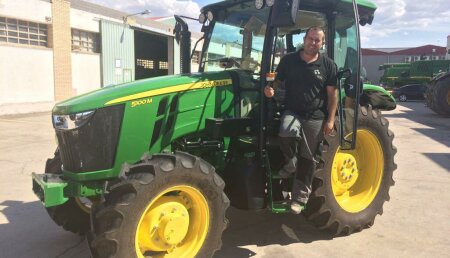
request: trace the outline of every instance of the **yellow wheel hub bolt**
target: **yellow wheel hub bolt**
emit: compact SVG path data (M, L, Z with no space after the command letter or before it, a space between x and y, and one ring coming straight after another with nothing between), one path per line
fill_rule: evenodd
M164 216L160 221L160 225L158 230L158 234L163 241L171 245L176 245L180 243L185 237L188 231L189 225L189 219L185 216L181 216L183 215L175 213L171 213Z

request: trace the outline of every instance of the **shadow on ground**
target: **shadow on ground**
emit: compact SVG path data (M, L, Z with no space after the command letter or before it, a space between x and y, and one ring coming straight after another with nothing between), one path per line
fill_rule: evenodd
M400 113L391 114L385 113L382 115L387 118L401 118L410 120L428 127L429 128L409 128L412 130L426 136L432 140L449 148L450 148L450 119L439 115L435 113L428 108L424 107L424 103L418 102L402 102L401 105L409 109ZM446 153L421 153L425 156L449 172L450 172L450 154ZM414 135L410 136L414 138Z
M40 201L31 202L27 202L7 200L0 203L1 213L6 219L8 223L0 224L0 257L9 258L33 257L36 258L63 258L90 257L88 249L85 243L85 238L65 231L52 222Z
M449 147L450 147L450 119L439 115L435 113L428 108L423 107L424 103L418 102L403 102L399 104L411 110L402 111L402 113L388 114L390 113L384 113L383 116L387 118L402 118L407 119L426 126L431 128L410 128L428 137Z
M422 155L424 155L434 162L442 167L448 172L450 173L450 153L425 153Z
M216 253L214 257L221 258L234 257L232 258L249 257L256 255L256 254L243 246L255 245L259 246L278 245L283 246L295 243L309 243L320 240L330 240L334 238L330 233L317 229L306 220L302 215L286 214L276 214L272 213L268 210L252 211L248 211L240 210L230 207L227 213L227 217L230 221L228 229L224 233L222 238L223 242L222 249Z
M2 213L9 222L0 225L0 249L2 253L1 257L10 258L30 257L30 253L37 258L67 258L90 257L85 238L65 231L51 220L39 201L27 203L8 200L0 203L0 207L4 206ZM330 240L334 237L327 232L320 230L309 224L302 215L284 214L273 214L269 210L251 211L244 211L229 207L227 217L230 222L222 237L223 242L222 249L216 253L214 257L225 258L234 257L232 258L249 257L257 255L245 246L260 246L278 245L283 246L295 243L309 243L320 240ZM20 245L16 244L20 238Z

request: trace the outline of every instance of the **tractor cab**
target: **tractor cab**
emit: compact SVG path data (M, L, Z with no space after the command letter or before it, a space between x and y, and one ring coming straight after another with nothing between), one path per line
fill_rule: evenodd
M357 128L356 124L362 83L360 79L360 59L359 26L371 22L373 18L374 6L368 2L342 1L331 0L323 1L306 0L270 1L244 1L230 0L207 6L202 9L199 20L203 25L204 41L200 63L199 72L206 73L218 71L228 71L232 80L234 97L234 116L230 119L216 119L206 124L207 130L216 132L215 135L230 137L230 148L227 156L230 160L224 174L229 196L233 205L243 208L263 208L266 204L264 198L265 192L264 185L268 183L270 196L268 202L273 211L286 211L285 207L277 205L275 195L280 196L283 187L274 186L278 180L277 171L281 167L283 159L277 145L277 136L280 115L283 111L284 93L281 88L271 100L264 97L263 88L268 82L266 75L274 72L282 57L288 53L297 51L302 48L303 38L307 29L314 26L322 27L326 34L326 40L321 52L334 60L339 70L339 104L337 124L340 149L353 150L356 145ZM247 173L249 182L242 184L238 178ZM257 176L258 180L252 174L259 175L261 169L266 172L267 180ZM243 192L257 192L253 197L243 198ZM252 166L241 166L251 156Z
M359 26L372 22L375 5L365 1L352 1L326 0L322 1L308 0L268 1L259 0L255 1L247 1L229 0L207 6L202 9L199 20L203 25L202 30L205 34L203 47L200 61L199 72L207 72L228 70L237 79L232 81L237 94L235 102L239 103L237 110L240 116L245 116L256 107L261 111L261 128L271 118L267 116L266 100L262 96L262 89L267 84L266 74L275 71L280 60L287 53L297 51L302 47L303 39L306 30L313 26L318 26L324 29L326 33L326 41L321 52L334 60L340 72L343 84L340 90L340 111L343 134L352 137L342 139L343 147L351 149L355 146L356 135L355 116L345 114L353 114L359 103L359 96L362 90L360 75L360 62ZM276 100L283 102L281 94Z

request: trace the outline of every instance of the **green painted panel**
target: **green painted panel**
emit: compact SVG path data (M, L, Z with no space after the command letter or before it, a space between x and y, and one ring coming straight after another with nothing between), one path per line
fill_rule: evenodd
M64 177L74 181L86 181L117 177L124 163L133 164L141 158L144 152L159 153L169 148L174 139L187 135L201 133L205 127L205 119L210 118L220 118L233 117L234 109L232 79L228 70L219 72L199 73L156 77L104 88L58 103L53 110L53 114L73 114L81 111L92 110L118 104L124 104L125 108L114 167L110 169L83 173L72 173L64 170Z
M124 24L103 20L100 22L101 30L102 64L102 86L106 86L119 84L127 82L134 81L135 77L135 65L134 42L134 31Z

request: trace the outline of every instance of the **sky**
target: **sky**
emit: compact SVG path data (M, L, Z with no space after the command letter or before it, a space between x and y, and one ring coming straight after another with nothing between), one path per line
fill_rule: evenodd
M447 46L447 38L450 34L450 0L370 0L378 6L375 14L375 18L372 24L361 27L361 44L363 48L388 48L415 47L429 44L441 46ZM170 16L174 14L179 14L197 18L201 7L211 3L219 2L216 0L120 0L86 0L95 3L125 12L134 13L147 9L151 10L151 14L146 17L153 17Z

